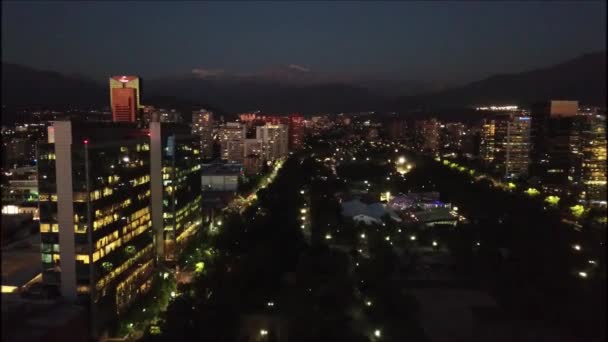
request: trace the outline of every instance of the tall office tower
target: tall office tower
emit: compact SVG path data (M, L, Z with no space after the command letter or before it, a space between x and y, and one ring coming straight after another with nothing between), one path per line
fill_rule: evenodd
M531 175L539 178L544 189L551 192L558 193L565 191L569 192L572 185L577 182L577 176L580 172L581 154L579 148L580 122L581 118L577 117L578 101L548 101L532 106L532 132Z
M394 140L402 140L406 139L407 135L407 124L405 119L396 118L391 120L387 123L387 135L389 139Z
M151 184L152 218L156 242L156 250L158 257L165 262L172 267L189 240L197 233L202 223L201 170L197 137L193 136L188 125L182 124L151 122L150 127L150 146Z
M302 147L304 136L304 117L298 114L293 114L289 116L289 123L288 127L289 133L289 150L296 150Z
M268 124L256 127L256 138L261 144L261 155L264 160L271 161L278 159L287 155L288 153L288 126L281 124Z
M417 145L419 149L425 152L433 153L437 153L439 151L440 143L440 131L441 125L439 121L433 118L433 119L421 121L416 121L415 126L416 133L417 139Z
M213 159L213 113L204 109L192 112L192 134L198 137L199 147L201 154L202 159Z
M140 109L144 109L140 102L140 79L136 76L113 76L109 78L110 92L110 99L113 121L118 122L135 122L137 119L137 114Z
M606 116L594 113L585 116L584 128L582 134L582 151L583 155L582 170L583 198L591 204L598 205L606 205L607 188L607 161Z
M80 123L65 121L58 121L48 128L48 143L40 144L38 150L38 176L42 266L42 279L44 283L59 286L61 294L65 299L87 301L91 311L91 325L94 337L98 335L98 330L110 320L123 313L138 296L149 290L154 263L154 255L150 201L150 146L147 134L130 123Z
M493 163L497 171L501 174L504 179L516 179L527 175L530 161L530 142L531 118L524 113L512 113L508 114L496 115L495 120L494 153Z
M446 123L441 131L441 150L444 155L458 155L462 152L463 142L467 131L466 126L462 123L457 122L455 123Z
M496 123L494 119L484 119L481 127L480 136L480 153L479 151L480 158L483 164L488 165L492 163L494 159L495 134L496 132Z
M242 163L244 156L244 141L246 133L245 131L245 127L238 123L227 123L221 127L218 133L221 147L221 158L229 163Z

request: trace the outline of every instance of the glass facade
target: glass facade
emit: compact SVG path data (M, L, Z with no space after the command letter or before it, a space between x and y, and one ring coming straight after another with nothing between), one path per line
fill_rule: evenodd
M591 115L586 118L584 130L582 136L582 151L583 155L582 172L582 181L584 189L583 198L592 203L599 202L606 203L607 176L606 155L607 157L606 138L606 117L602 115Z
M57 167L54 158L40 158L38 165L40 194L39 199L43 282L58 285L62 282L61 263L74 262L77 295L90 299L97 314L95 323L101 324L114 315L122 313L137 296L149 288L153 267L154 255L150 200L150 145L145 138L92 143L71 143L71 160L73 227L58 226ZM63 246L59 242L60 229L73 229L73 260L60 260L59 253ZM40 144L39 155L54 155L54 144Z
M171 262L176 260L190 238L197 232L201 224L202 209L201 204L202 200L201 189L201 166L199 157L200 151L195 137L190 135L178 135L174 134L163 137L162 165L163 193L163 216L165 260Z

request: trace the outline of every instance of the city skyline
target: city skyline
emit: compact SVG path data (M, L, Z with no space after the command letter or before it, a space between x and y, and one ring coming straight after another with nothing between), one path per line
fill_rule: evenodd
M98 2L2 3L2 162L0 166L2 212L2 341L266 341L467 341L526 340L606 341L606 286L607 180L605 2L403 2L172 2Z

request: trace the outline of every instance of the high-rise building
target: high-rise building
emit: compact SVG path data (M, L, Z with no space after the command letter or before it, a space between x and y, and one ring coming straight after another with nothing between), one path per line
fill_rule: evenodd
M467 131L466 126L462 123L456 122L454 123L446 123L443 127L441 131L441 150L443 155L454 155L452 156L460 155L462 151L464 138L466 137Z
M594 113L586 115L582 137L582 150L583 156L582 169L583 199L592 204L599 204L606 205L607 187L607 163L606 116Z
M289 132L289 150L296 150L302 147L304 136L304 117L298 114L293 114L289 116L289 124L288 128Z
M419 149L425 152L434 153L439 152L440 142L440 131L441 125L439 121L433 118L429 120L417 121L415 122L416 140L417 145Z
M244 126L239 123L227 123L221 127L218 133L221 147L221 159L222 159L230 163L242 163L244 156L244 141L246 133Z
M256 127L256 138L261 144L261 156L266 161L273 161L287 155L289 151L288 148L288 126L281 124L266 124L266 125Z
M500 114L495 115L491 118L485 119L482 125L480 137L480 158L483 163L505 179L514 179L523 177L528 174L530 161L530 141L531 119L525 112L512 112L514 113Z
M113 76L109 78L110 92L110 99L113 121L118 122L136 122L139 110L143 108L140 102L140 79L136 76Z
M496 123L494 154L494 164L504 179L514 179L523 177L528 174L530 159L530 138L531 118L523 113L512 113L510 114L497 116L495 123Z
M152 230L150 198L150 148L149 139L146 132L129 123L78 123L66 121L54 123L48 130L48 143L40 144L38 150L38 177L42 264L42 278L44 283L59 286L62 297L75 301L82 299L91 309L90 319L94 337L98 332L98 328L125 311L134 300L149 289L154 265L154 244Z
M192 112L192 134L198 137L199 141L199 146L202 159L209 159L213 158L213 113L204 109Z
M494 153L495 143L496 123L494 119L484 119L481 127L480 136L479 156L483 164L487 166L493 162L495 156Z
M530 173L541 181L543 188L547 191L558 193L564 191L570 191L571 186L579 181L580 167L582 156L580 149L580 140L581 118L577 117L578 101L548 101L532 106L532 141L531 166Z
M157 255L171 267L188 242L198 231L202 222L201 173L201 165L199 157L198 137L192 135L188 125L182 124L151 122L150 127L150 148L152 219L157 242L156 247Z

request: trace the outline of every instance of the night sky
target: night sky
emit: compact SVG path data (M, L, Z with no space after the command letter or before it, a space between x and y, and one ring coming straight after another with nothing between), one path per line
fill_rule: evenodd
M497 73L514 72L551 65L592 51L605 50L606 38L606 2L561 2L547 1L534 3L516 2L432 2L340 3L254 2L250 3L172 2L99 3L84 1L68 3L52 2L28 3L3 1L2 6L2 60L65 73L76 73L103 80L109 74L130 73L149 78L189 73L194 68L246 73L273 66L294 64L318 72L336 72L392 79L467 82Z

